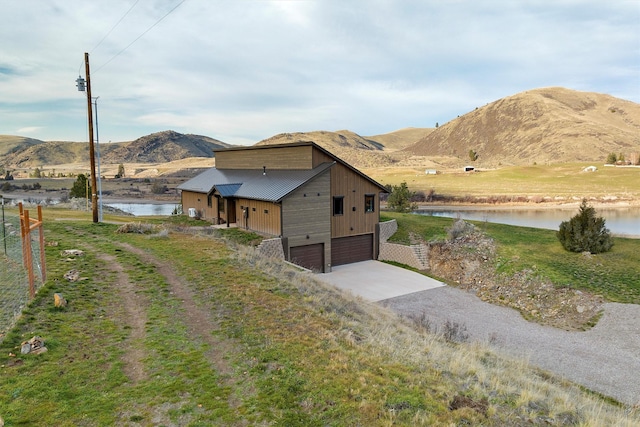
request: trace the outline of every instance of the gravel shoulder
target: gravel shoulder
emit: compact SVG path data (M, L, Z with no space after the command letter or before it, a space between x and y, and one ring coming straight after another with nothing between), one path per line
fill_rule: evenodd
M463 290L446 286L387 299L379 303L404 316L424 314L436 328L448 321L464 325L471 341L486 342L492 347L514 357L525 357L533 365L557 374L571 381L630 405L640 405L640 321L640 305L612 303L605 303L603 316L595 327L585 332L567 331L526 321L516 310L490 304Z

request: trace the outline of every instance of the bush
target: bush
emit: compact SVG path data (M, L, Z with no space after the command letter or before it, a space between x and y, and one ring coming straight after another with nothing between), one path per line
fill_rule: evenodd
M417 209L417 205L410 200L415 196L415 193L409 190L407 186L406 182L402 182L399 186L393 186L392 190L387 199L388 208L397 212L404 213L410 212Z
M584 198L579 209L579 213L567 221L561 222L559 230L556 234L563 247L568 251L575 252L589 252L595 254L609 251L613 245L613 239L609 231L605 226L605 219L596 215L595 209L587 204Z

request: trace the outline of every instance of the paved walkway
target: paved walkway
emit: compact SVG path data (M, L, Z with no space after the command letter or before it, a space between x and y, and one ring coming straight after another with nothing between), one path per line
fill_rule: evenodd
M365 261L361 262L333 267L332 272L317 275L320 280L352 293L370 301L379 301L443 286L444 284L432 278L398 267L378 261Z

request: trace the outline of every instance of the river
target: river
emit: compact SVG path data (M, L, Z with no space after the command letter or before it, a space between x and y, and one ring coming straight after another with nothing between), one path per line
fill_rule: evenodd
M485 208L483 209L443 207L435 208L423 208L417 211L416 214L442 217L455 218L459 217L466 220L482 221L496 223L545 229L558 230L561 222L566 221L578 213L578 208L565 208L553 209L549 208L539 209L525 209L521 208L513 209L504 208L498 209ZM596 215L605 218L607 228L615 235L640 238L640 207L596 208Z

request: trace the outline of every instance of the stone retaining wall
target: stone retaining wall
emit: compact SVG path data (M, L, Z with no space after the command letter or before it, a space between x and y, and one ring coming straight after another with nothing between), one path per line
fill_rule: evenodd
M267 257L280 259L284 260L285 256L284 252L281 238L264 239L257 247L258 252Z
M424 244L408 245L410 246L386 242L398 229L396 220L392 220L380 224L380 248L378 260L383 261L390 261L404 264L417 269L422 270L428 269L429 265L428 259L429 247Z

